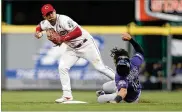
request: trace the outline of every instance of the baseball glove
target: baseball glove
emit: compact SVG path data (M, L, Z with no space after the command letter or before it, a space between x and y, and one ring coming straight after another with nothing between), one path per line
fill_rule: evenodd
M46 30L46 32L48 40L52 41L55 45L56 43L56 47L58 45L60 45L63 43L61 42L60 41L60 36L53 28L49 28L51 29Z

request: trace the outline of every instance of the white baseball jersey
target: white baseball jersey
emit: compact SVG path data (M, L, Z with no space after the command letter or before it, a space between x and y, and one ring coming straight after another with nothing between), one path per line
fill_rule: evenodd
M78 26L81 30L82 31L82 35L81 36L76 38L77 39L73 39L69 41L64 42L69 46L73 48L79 44L83 42L84 39L89 39L93 37L85 30L79 25L69 17L65 15L63 15L57 14L57 18L56 23L53 27L48 20L44 20L40 22L40 25L42 30L46 30L50 28L54 28L55 31L61 36L63 36L72 31Z

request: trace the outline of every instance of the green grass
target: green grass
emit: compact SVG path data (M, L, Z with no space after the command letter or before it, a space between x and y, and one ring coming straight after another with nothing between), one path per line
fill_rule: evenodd
M162 110L163 111L167 111L182 110L182 92L161 92L147 91L143 91L141 95L140 102L137 104L131 104L126 103L116 104L98 104L96 101L95 91L73 91L74 99L75 100L85 101L89 103L90 104L58 104L53 101L62 95L60 91L3 91L2 94L2 110L5 111L10 111L15 110L17 111L24 110L32 111L30 110L41 111L81 111L79 110L88 111L118 111L127 110L132 111L137 110L135 111L144 110L148 110L153 111L157 110L158 111Z

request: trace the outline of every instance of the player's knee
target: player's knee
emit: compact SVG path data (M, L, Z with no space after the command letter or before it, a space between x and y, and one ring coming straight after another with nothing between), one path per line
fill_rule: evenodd
M110 81L105 83L104 83L102 87L102 88L105 92L106 93L110 93L108 94L116 92L115 88L116 86L115 87L115 82L114 81Z
M102 85L102 89L106 92L108 92L107 84L108 86L107 82Z
M102 73L105 73L106 67L104 66L99 66L95 68L97 69L97 70Z
M106 66L97 66L96 68L99 72L103 73L107 73L108 72L113 73L114 76L114 74L113 70Z
M102 95L98 97L97 100L98 103L106 103L106 101L104 101L104 97Z
M68 71L69 69L62 66L59 66L58 68L60 73L64 74L68 73Z

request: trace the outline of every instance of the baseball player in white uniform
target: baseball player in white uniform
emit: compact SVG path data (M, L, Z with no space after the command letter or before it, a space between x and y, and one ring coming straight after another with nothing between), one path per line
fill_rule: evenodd
M71 90L69 73L68 73L71 67L76 63L79 58L83 58L89 61L94 67L96 69L108 77L112 80L114 80L115 74L112 69L104 65L103 61L102 61L100 53L98 48L93 38L90 34L74 21L69 17L65 15L56 14L56 11L51 4L45 4L41 9L42 14L45 20L41 21L39 25L36 27L36 31L35 36L38 39L42 37L42 31L45 31L51 28L53 28L59 35L60 36L59 40L60 41L49 38L50 33L47 33L48 39L54 43L58 45L59 45L64 42L68 47L67 48L67 49L63 55L60 60L58 70L59 68L60 79L62 86L63 94L61 98L55 100L56 102L61 103L67 101L73 100L72 92Z

